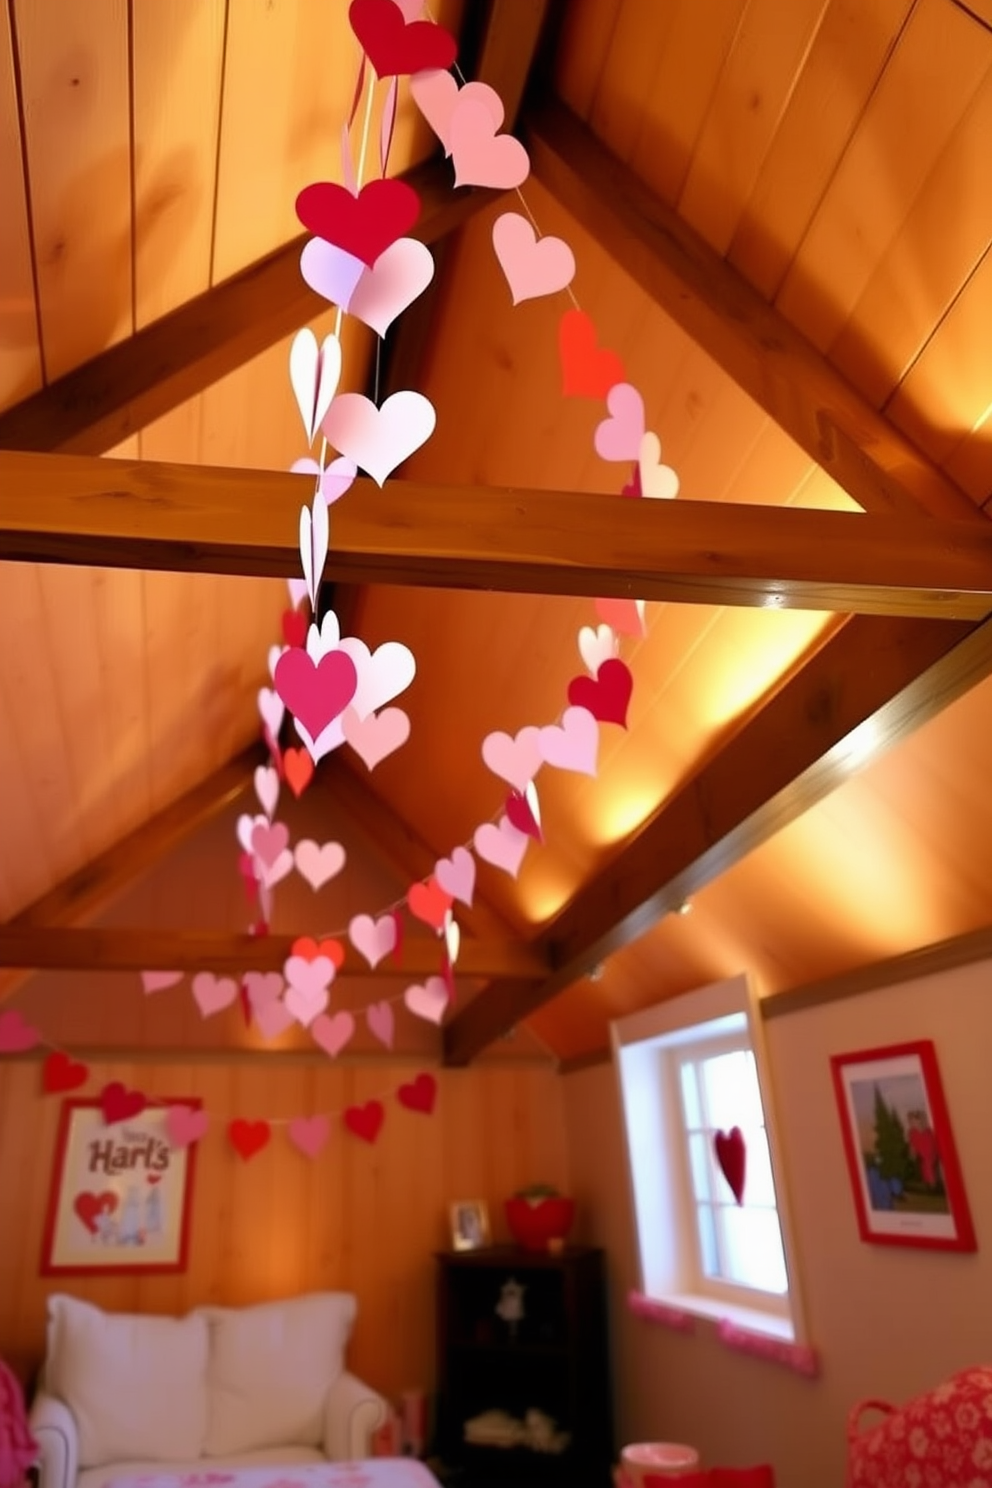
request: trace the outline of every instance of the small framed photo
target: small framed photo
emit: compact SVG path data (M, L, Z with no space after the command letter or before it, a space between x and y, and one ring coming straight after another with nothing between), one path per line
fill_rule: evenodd
M920 1041L831 1057L831 1068L861 1239L865 1242L974 1252L976 1241L932 1041Z
M473 1200L471 1201L457 1201L450 1206L450 1215L452 1242L453 1248L457 1251L475 1250L487 1246L490 1242L490 1230L488 1210L485 1201Z

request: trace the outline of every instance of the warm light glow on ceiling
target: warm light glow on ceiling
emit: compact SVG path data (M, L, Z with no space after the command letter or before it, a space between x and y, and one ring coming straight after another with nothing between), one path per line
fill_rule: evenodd
M625 839L640 827L655 811L660 803L662 786L657 782L650 788L644 785L627 787L618 782L610 787L607 798L596 801L595 817L590 823L590 836L597 845L609 845Z
M518 886L518 903L521 911L530 923L537 925L555 916L575 893L579 886L581 875L574 873L570 875L564 865L556 865L546 860L540 863L534 858L534 866Z
M734 646L707 657L707 670L701 690L701 713L708 726L721 726L739 716L757 702L809 647L832 617L815 612L765 609L742 613L735 628Z

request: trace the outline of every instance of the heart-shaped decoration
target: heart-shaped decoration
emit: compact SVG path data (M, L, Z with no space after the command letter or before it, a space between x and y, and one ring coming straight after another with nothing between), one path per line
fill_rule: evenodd
M73 1201L73 1210L84 1226L90 1234L97 1234L101 1216L113 1214L118 1206L118 1196L112 1191L97 1193L82 1191L76 1195Z
M337 183L319 182L305 187L296 199L296 214L308 231L358 258L368 266L374 265L380 255L394 242L409 233L419 217L420 201L415 189L399 179L382 179L369 182L355 195Z
M236 835L239 843L246 854L254 857L254 851L252 839L256 827L268 827L268 818L262 813L252 815L247 813L243 813L238 816L236 824Z
M330 1135L330 1121L326 1115L317 1115L309 1118L299 1117L291 1120L287 1129L290 1141L306 1156L312 1159L316 1158L326 1145Z
M559 324L559 353L561 366L563 395L605 399L612 387L625 381L625 370L620 358L614 351L599 348L594 323L586 313L573 307L564 313Z
M616 637L611 627L602 623L595 630L588 626L581 627L578 638L578 646L581 657L591 675L595 676L603 662L616 656L617 642Z
M293 853L288 847L282 850L274 862L262 870L262 881L265 889L270 890L274 887L292 871L294 864ZM268 909L265 913L266 920L270 917Z
M313 330L304 327L295 335L290 352L290 380L310 445L336 393L340 376L342 360L340 343L334 334L327 335L319 346Z
M432 976L422 985L416 984L409 986L404 993L404 1002L409 1011L416 1016L440 1025L449 1001L449 991L442 977Z
M605 598L595 600L596 615L620 634L640 637L645 634L645 605L643 600L631 600L620 598Z
M473 840L476 851L481 858L516 878L527 848L528 838L526 834L518 830L506 816L502 816L497 826L487 822L476 829Z
M346 1011L339 1011L332 1015L321 1014L314 1019L310 1027L310 1033L316 1043L331 1057L335 1057L347 1044L355 1032L355 1023L352 1014Z
M350 656L356 667L358 683L351 705L361 720L378 710L408 688L416 675L416 663L412 650L401 642L386 641L373 652L358 637L344 637L340 643L340 649Z
M345 850L340 843L330 842L319 844L309 839L304 839L298 843L295 849L295 862L297 870L315 892L342 871L346 860Z
M291 747L286 749L283 755L283 773L295 797L299 799L313 777L314 765L312 758L306 749Z
M266 1040L273 1040L278 1038L297 1022L294 1016L280 999L278 998L259 1003L253 1007L253 1016L258 1029Z
M720 1130L714 1134L714 1149L717 1162L739 1206L743 1203L746 1171L746 1146L743 1134L739 1127L735 1126L727 1133Z
M397 1098L401 1105L410 1110L426 1114L432 1114L435 1105L437 1092L437 1081L430 1073L419 1073L413 1081L401 1084L397 1091Z
M329 608L318 625L314 620L308 629L305 648L312 662L316 665L327 653L338 649L341 640L338 619L334 611Z
M78 1088L87 1082L89 1075L89 1068L85 1063L72 1060L70 1056L61 1050L52 1053L45 1059L42 1070L42 1082L44 1091L50 1094L66 1092Z
M592 776L597 774L598 728L596 720L586 708L570 706L565 712L560 726L550 725L540 730L540 745L543 760L554 767Z
M179 1104L167 1107L165 1118L165 1127L170 1145L175 1148L184 1148L201 1139L206 1133L209 1123L209 1117L207 1111Z
M275 691L267 687L262 687L258 693L258 708L263 724L272 738L276 739L280 731L285 713L285 706L281 699Z
M540 843L543 839L540 823L525 795L513 790L506 799L504 807L507 819L520 832Z
M514 737L497 730L483 738L482 755L484 762L493 773L519 791L523 792L539 770L542 761L539 746L539 729L534 726L525 726Z
M100 1093L99 1100L105 1124L112 1125L136 1116L146 1109L147 1099L140 1091L128 1090L120 1081L114 1081L107 1084Z
M268 972L250 971L243 976L242 984L252 1009L256 1010L264 1005L274 1002L281 996L284 988L284 977L277 971Z
M394 470L429 439L435 428L436 416L432 403L419 392L404 390L393 394L379 407L362 394L345 393L335 399L323 424L323 432L333 446L371 476L380 487Z
M574 678L569 684L567 693L570 704L587 709L597 721L614 723L626 728L627 709L632 692L633 680L630 670L621 659L614 657L603 662L597 671L595 679L585 676Z
M633 499L640 499L643 494L639 464L634 464L629 481L622 486L620 493L622 497Z
M679 494L679 477L673 468L661 462L661 441L655 433L648 431L643 435L638 456L638 471L642 496L646 498L657 499L673 499Z
M232 977L219 978L209 971L196 973L192 982L193 995L203 1017L207 1018L228 1007L237 1000L238 992L238 984Z
M346 1109L343 1115L344 1124L349 1131L369 1143L375 1143L383 1123L385 1113L382 1104L377 1100L370 1100L362 1106L353 1106Z
M151 995L174 986L183 980L183 975L182 971L144 971L140 973L143 991L147 995Z
M414 883L407 892L406 900L411 913L435 931L440 932L452 903L451 897L433 877L425 883L421 882Z
M538 240L534 229L527 218L517 213L507 212L496 219L492 231L494 250L508 284L513 304L555 293L566 288L574 278L576 266L573 251L563 239L547 235Z
M291 947L291 953L307 961L312 962L321 957L328 959L335 971L340 970L345 958L345 949L341 942L333 938L326 938L319 941L312 937L305 936L296 938Z
M383 337L394 320L416 300L430 284L434 274L434 259L428 247L417 239L401 237L381 253L374 266L365 270L351 298L349 313Z
M0 1054L5 1054L25 1052L37 1046L41 1041L40 1031L28 1022L17 1008L4 1011L0 1011Z
M474 185L502 189L514 189L526 181L530 168L529 156L522 144L509 134L497 134L490 109L476 97L464 97L462 89L451 116L449 133L456 186Z
M298 606L306 595L306 586L302 580L294 577L287 580L287 587L291 603L294 607ZM316 474L319 469L316 461L308 460L302 463L309 472Z
M391 0L352 0L349 10L349 21L379 78L412 74L427 69L449 69L457 57L457 44L451 33L433 22L416 20L408 22L402 9Z
M439 859L435 866L435 878L444 891L450 895L453 900L457 900L471 908L476 874L475 860L466 848L459 846L454 849L450 858Z
M315 608L325 566L329 541L329 515L328 506L322 494L318 492L314 495L311 507L301 506L299 521L299 548L302 566L311 605Z
M329 1001L329 987L334 975L330 962L323 957L312 963L302 961L298 958L290 957L286 963L286 973L288 985L283 1001L284 1008L302 1027L309 1027L327 1008Z
M236 1118L228 1124L228 1136L232 1145L243 1160L248 1161L267 1146L271 1137L271 1130L268 1122L261 1120L250 1121L242 1118Z
M341 722L344 739L362 760L368 770L372 771L379 763L405 744L410 734L410 718L403 709L392 707L384 708L380 714L370 714L362 719L352 706L343 712Z
M257 797L267 816L271 818L277 805L280 786L278 773L272 766L258 766L254 773L254 784Z
M392 914L387 914L375 919L366 914L359 914L350 921L348 931L351 943L373 969L395 949L397 936L396 921Z
M289 710L303 725L312 737L316 738L350 703L357 686L357 673L351 658L341 651L331 651L314 664L306 650L291 647L282 654L276 666L275 684L280 696Z
M353 293L366 266L361 259L321 237L314 237L307 242L302 251L300 261L301 274L305 282L319 295L343 310L347 310Z
M605 400L609 416L597 425L594 435L594 447L602 459L609 461L639 461L640 447L645 431L645 415L643 399L638 390L630 383L619 383L611 387Z
M366 1006L366 1022L371 1033L387 1048L392 1048L394 1033L394 1017L391 1005L386 1000Z
M288 646L305 646L308 623L305 613L293 607L283 611L281 618L281 627L284 643Z
M454 76L446 70L435 69L422 72L411 78L410 91L414 101L444 147L446 157L451 155L450 125L452 116L460 99L470 98L488 109L495 133L504 121L503 103L495 89L484 83L468 82L460 90Z
M287 847L289 839L289 831L283 822L264 822L253 827L251 839L251 852L265 868L271 867Z
M308 456L295 460L291 468L293 473L304 473L319 477L319 490L329 508L349 490L357 474L357 470L353 462L339 457L326 466L322 472L317 461ZM308 597L309 591L305 578L301 583L300 598ZM288 644L303 644L302 640L298 640L286 638Z

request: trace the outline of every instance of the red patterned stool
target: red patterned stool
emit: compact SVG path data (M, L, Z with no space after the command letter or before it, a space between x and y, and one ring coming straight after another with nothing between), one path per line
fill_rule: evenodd
M992 1488L992 1365L963 1370L932 1390L899 1407L879 1400L863 1400L853 1407L848 1418L848 1488ZM861 1432L861 1415L869 1410L884 1412L886 1419Z

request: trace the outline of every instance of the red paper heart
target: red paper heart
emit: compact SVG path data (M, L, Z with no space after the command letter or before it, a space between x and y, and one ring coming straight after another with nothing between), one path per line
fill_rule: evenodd
M536 820L525 796L516 791L511 791L505 800L504 812L514 827L538 842L543 842L543 837L540 826Z
M328 651L316 664L305 649L293 647L283 652L275 666L274 677L276 690L285 705L314 741L344 711L356 693L358 679L354 662L345 651Z
M378 1100L370 1100L363 1106L353 1106L345 1110L343 1120L347 1129L357 1136L370 1143L374 1143L380 1131L384 1118L384 1108Z
M367 183L355 197L346 188L335 183L319 182L304 188L296 199L297 216L309 231L358 258L371 267L387 247L411 230L419 216L420 201L416 191L406 183L397 179L381 179Z
M440 885L433 876L427 883L414 883L407 893L407 904L412 914L435 930L440 931L443 926L448 910L452 907L453 900Z
M308 629L308 622L305 614L301 611L288 609L283 612L281 619L282 632L285 644L292 647L304 647Z
M619 633L639 637L645 634L644 622L636 601L622 598L595 599L595 608L597 616Z
M457 58L457 44L453 36L442 27L432 22L418 21L407 22L401 9L391 0L352 0L349 10L349 18L353 31L369 58L379 78L409 74L430 69L448 70Z
M312 937L299 937L291 944L291 954L311 963L321 956L328 958L338 971L345 960L345 949L341 942L330 938L318 941Z
M295 797L299 798L313 777L314 771L314 764L308 751L302 748L287 748L282 757L283 774Z
M598 721L614 723L626 728L626 717L633 684L632 674L626 665L620 658L610 658L601 663L595 678L584 676L576 677L569 683L567 695L570 704L587 709Z
M634 464L630 480L621 488L621 496L631 498L640 498L643 494L641 481L639 464Z
M58 1093L73 1090L84 1084L89 1076L89 1069L85 1063L74 1061L64 1052L58 1051L47 1056L42 1069L43 1088L46 1093Z
M411 1110L428 1114L433 1113L437 1092L437 1081L430 1073L421 1073L411 1082L402 1084L397 1091L397 1098L402 1105Z
M127 1090L121 1082L110 1082L101 1092L99 1099L105 1123L111 1125L138 1115L146 1108L147 1102L146 1097L140 1092Z
M590 317L584 312L574 308L565 312L559 324L559 348L564 396L584 396L604 399L612 387L626 380L623 364L617 353L598 347L595 327Z
M714 1134L714 1149L718 1164L738 1204L742 1204L745 1184L746 1162L746 1148L743 1134L739 1127L734 1126L728 1134L720 1130Z
M262 1120L250 1121L238 1117L228 1124L229 1139L237 1152L244 1160L248 1161L268 1144L271 1134L268 1122Z
M91 1234L97 1234L97 1218L103 1213L112 1214L118 1206L118 1196L109 1190L99 1194L84 1191L77 1194L73 1202L73 1210Z

